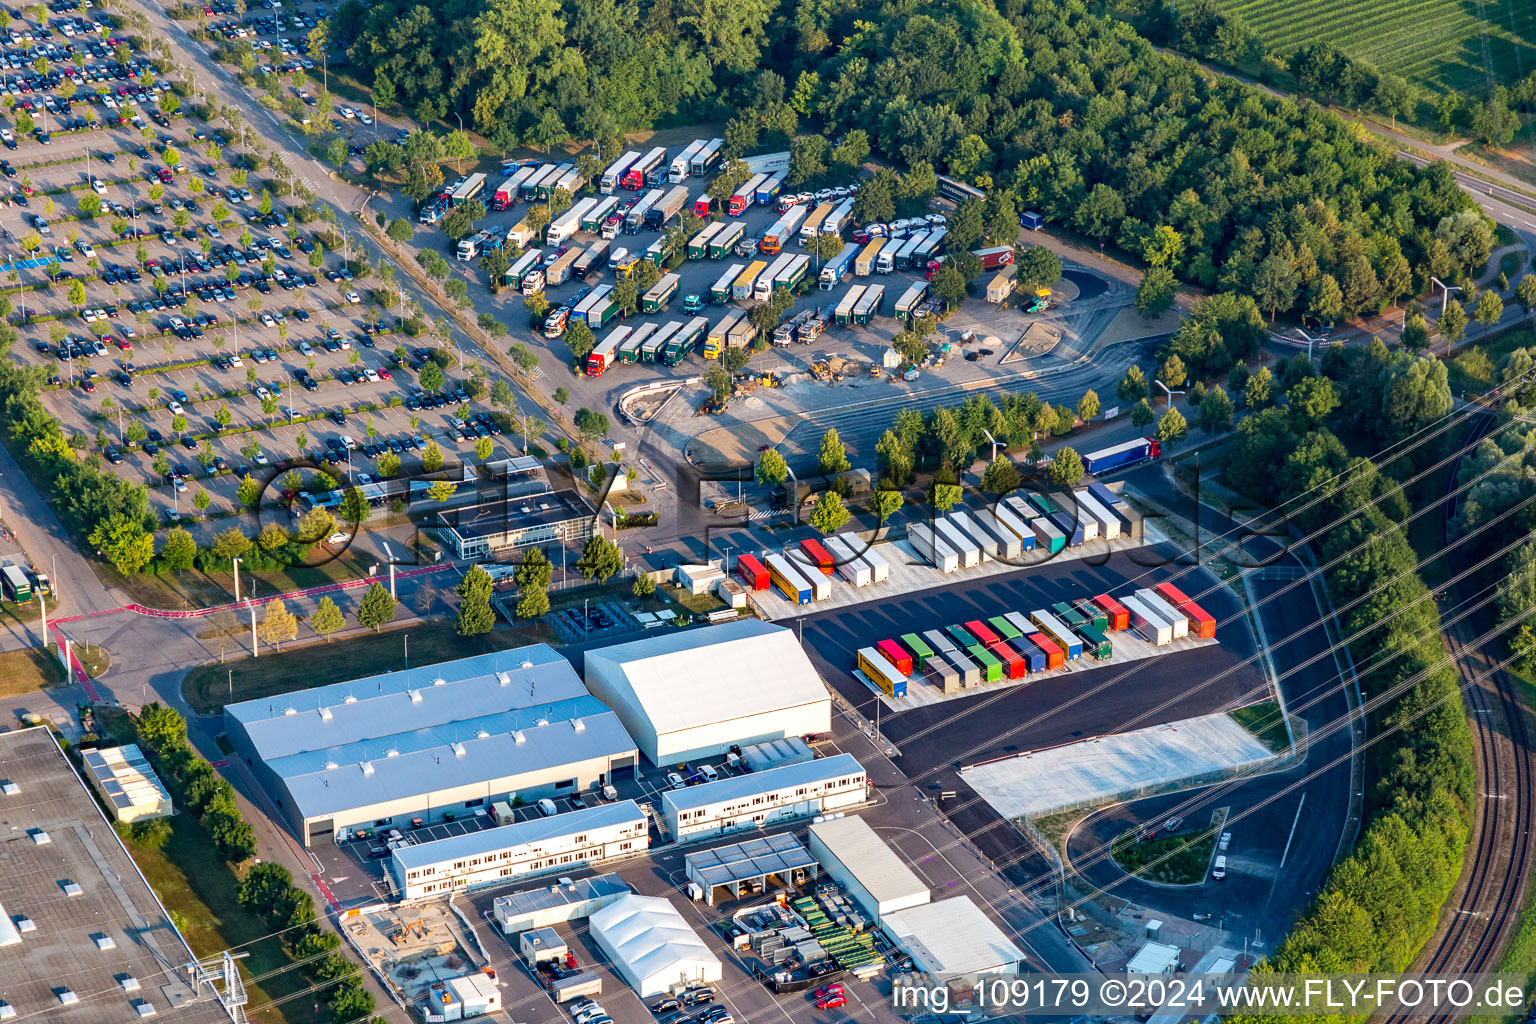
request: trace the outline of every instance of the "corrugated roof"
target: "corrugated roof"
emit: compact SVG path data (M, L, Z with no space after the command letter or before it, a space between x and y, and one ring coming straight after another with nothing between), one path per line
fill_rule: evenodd
M585 677L592 680L597 669L612 683L628 689L659 735L831 699L827 689L790 629L748 618L695 630L665 633L585 652Z
M786 875L796 869L812 867L817 863L805 847L786 832L740 843L690 853L685 856L685 863L690 874L709 886L720 886L773 874Z
M633 799L492 828L424 843L398 846L392 854L399 873L414 869L583 832L592 829L645 820L644 813Z
M879 905L919 893L929 895L929 888L862 818L849 815L812 824L810 830L857 880Z
M840 753L827 758L770 768L764 771L723 778L715 782L666 791L663 795L663 803L671 810L679 811L731 800L741 797L863 772L863 768L852 754Z
M569 905L618 896L633 891L617 874L608 873L590 877L575 879L569 885L558 883L496 897L493 903L494 911L505 916L516 916Z
M1024 953L969 897L963 895L889 913L882 918L882 925L913 958L922 969L931 973L966 975L1012 967L1024 958Z

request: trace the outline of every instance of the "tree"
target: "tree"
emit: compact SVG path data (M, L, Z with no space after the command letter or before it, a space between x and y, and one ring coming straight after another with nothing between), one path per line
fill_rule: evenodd
M185 528L177 527L167 532L160 554L162 564L168 569L179 572L189 568L193 565L197 549L195 540Z
M444 458L441 448L436 440L428 442L427 447L423 450L422 463L423 470L428 473L435 473L442 469Z
M1410 313L1405 317L1400 336L1401 345L1408 350L1416 353L1422 351L1430 344L1430 333L1428 325L1422 313L1415 311Z
M1148 317L1156 316L1172 308L1177 290L1177 281L1172 270L1166 267L1156 266L1148 268L1138 289L1134 305L1142 315Z
M573 360L582 360L595 349L596 341L595 334L586 322L578 320L574 320L569 323L565 335L565 339L571 353Z
M259 533L256 542L258 547L263 551L270 553L290 542L291 537L287 530L275 523L269 523Z
M819 451L818 466L821 473L827 475L846 472L850 467L845 446L843 445L835 428L829 428L822 438Z
M935 273L931 283L931 290L934 296L942 302L949 311L958 309L967 296L967 284L963 275L951 263L947 263Z
M1176 389L1188 379L1188 372L1182 359L1175 353L1166 358L1159 369L1156 379L1160 381L1169 389Z
M521 593L519 601L515 609L516 614L519 618L528 619L537 618L549 612L550 604L547 592L544 588L524 588Z
M1144 373L1139 366L1133 364L1117 387L1118 396L1123 401L1129 403L1145 398L1148 394L1148 385Z
M1525 275L1519 279L1514 290L1514 297L1521 306L1524 312L1528 314L1536 307L1536 271Z
M377 630L394 619L398 604L396 600L381 583L375 582L366 591L358 609L357 616L360 625Z
M258 627L258 634L262 640L280 651L281 641L295 638L297 634L297 617L287 610L285 603L280 597L267 603L263 617Z
M494 444L490 437L477 438L475 445L475 453L477 458L482 462L488 461L494 451Z
M390 221L386 230L386 235L397 243L404 244L410 242L414 237L414 228L410 222L404 218L397 217Z
M903 498L900 492L892 489L881 487L872 494L868 504L868 509L879 521L883 523L890 519L901 507L903 503Z
M236 526L230 526L216 535L211 549L213 555L220 560L228 561L234 558L244 556L250 549L252 541Z
M731 374L722 366L716 365L708 370L704 375L703 382L712 394L717 405L723 406L725 401L731 396L733 385Z
M359 488L355 486L351 486L346 489L338 510L341 519L355 529L371 517L371 507L369 501Z
M456 493L457 485L454 481L443 480L432 483L427 489L427 500L437 503L443 503L449 500Z
M1152 422L1155 417L1155 413L1146 398L1142 398L1135 403L1131 410L1131 419L1134 426L1141 428Z
M1294 305L1300 284L1300 279L1292 260L1286 257L1283 252L1271 252L1259 265L1255 273L1252 287L1254 300L1260 308L1268 310L1272 323L1280 309L1289 309Z
M599 439L607 436L610 428L607 416L602 412L583 407L575 413L573 421L578 431L584 439L590 441Z
M139 573L154 556L154 536L147 532L141 519L121 512L114 512L101 521L91 532L88 539L114 566L122 575L133 575Z
M639 599L644 599L653 595L656 590L656 584L650 576L642 574L636 576L631 589L633 596Z
M935 511L942 513L947 511L959 503L962 497L962 491L958 483L948 482L940 482L936 479L931 489L930 502Z
M326 596L322 597L309 621L309 626L317 635L322 636L328 643L332 635L345 627L345 617L332 598Z
M1165 449L1186 438L1188 434L1188 425L1184 416L1175 408L1170 408L1158 419L1155 436Z
M576 566L581 575L588 580L603 583L623 569L623 559L616 545L605 537L598 535L589 539Z
M521 590L526 591L532 589L547 589L552 581L553 567L541 549L529 548L524 550L513 578Z
M1344 298L1343 293L1336 279L1330 274L1324 274L1319 276L1309 289L1307 311L1312 316L1325 323L1332 324L1342 317L1344 309Z
M495 618L490 602L494 584L487 572L476 564L462 578L457 589L461 602L456 627L458 635L467 637L487 634L494 628Z
M755 470L756 479L759 484L772 487L782 484L788 476L788 470L786 462L782 455L775 449L769 448L760 454Z
M1485 335L1499 321L1503 314L1504 306L1502 300L1494 290L1490 289L1481 293L1474 304L1473 317L1477 322L1483 326Z
M1085 472L1082 460L1078 453L1071 447L1063 447L1057 451L1047 471L1049 479L1058 487L1072 487L1081 481Z
M445 377L442 369L433 359L427 359L418 375L418 382L423 389L429 391L436 391L442 388L445 382Z
M1249 377L1244 387L1244 403L1250 410L1259 411L1271 406L1274 400L1274 379L1269 367L1262 367Z
M1231 428L1234 413L1233 404L1226 391L1220 385L1210 389L1199 404L1198 420L1201 429L1208 433L1214 433Z
M1101 410L1101 404L1096 392L1091 389L1085 392L1077 405L1077 418L1085 423L1097 416Z
M1465 338L1468 319L1464 309L1459 301L1452 299L1447 305L1438 323L1440 333L1447 343L1447 351L1451 345L1461 342Z
M1016 282L1021 289L1029 289L1053 286L1060 278L1063 270L1060 258L1051 250L1043 246L1021 246L1016 248Z
M1020 474L1010 458L1005 454L993 460L984 471L980 481L981 490L996 497L1017 489L1021 481Z
M822 493L819 497L815 507L808 518L808 522L825 536L833 534L851 519L851 514L846 508L840 495L830 490Z

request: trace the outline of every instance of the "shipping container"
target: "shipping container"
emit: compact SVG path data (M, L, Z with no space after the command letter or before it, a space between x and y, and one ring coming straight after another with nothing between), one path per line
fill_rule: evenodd
M869 586L873 581L873 575L869 564L862 559L854 544L840 537L832 536L825 538L823 543L835 560L838 575L856 587Z
M1000 641L987 649L1003 663L1005 676L1010 680L1016 680L1024 678L1027 674L1028 668L1026 660L1019 654L1005 641Z
M464 182L454 189L450 196L451 205L458 206L468 202L478 196L485 188L487 177L485 173L477 172L467 177Z
M884 284L873 284L866 287L854 306L851 315L852 322L856 325L867 325L879 313L884 291Z
M799 544L799 560L803 564L820 572L824 575L830 576L834 571L835 561L830 551L818 541L813 538L805 538Z
M992 628L999 638L1005 641L1010 641L1023 635L1023 631L1014 626L1004 615L987 617L986 623Z
M1157 613L1163 620L1171 625L1173 638L1178 639L1188 635L1189 623L1187 614L1182 611L1149 587L1134 592L1136 597L1143 605Z
M829 235L840 236L852 221L855 199L851 197L842 201L823 222L819 231L819 235Z
M877 642L875 646L885 660L891 665L904 677L910 677L913 671L913 656L897 642L890 639L885 639Z
M904 648L913 655L915 668L919 670L924 668L928 661L932 659L935 652L915 633L903 634L899 639Z
M1065 516L1075 525L1076 530L1081 532L1084 542L1096 540L1101 536L1099 521L1084 511L1071 496L1065 493L1055 493L1053 497Z
M1066 547L1066 537L1048 518L1041 516L1031 521L1030 525L1033 529L1040 548L1052 554L1061 552Z
M637 327L620 347L619 354L620 361L624 363L632 363L640 361L643 345L658 328L656 323L647 323Z
M542 256L542 249L533 249L526 252L513 263L504 274L504 282L514 289L520 289L525 278L539 267Z
M1082 524L1072 515L1065 512L1058 512L1045 517L1062 535L1066 540L1066 546L1075 548L1082 545L1085 540L1085 534Z
M687 244L687 258L691 260L704 259L708 254L710 241L724 226L723 222L711 222L703 227Z
M812 602L813 596L810 584L781 554L770 554L764 559L771 581L790 601L799 605L807 605Z
M1085 651L1090 658L1097 661L1104 661L1110 659L1113 653L1111 642L1101 630L1089 624L1085 624L1076 628L1077 634L1083 639Z
M1130 625L1130 617L1129 610L1117 600L1106 594L1102 594L1092 597L1093 603L1105 612L1107 617L1109 630L1114 631L1127 629Z
M855 260L854 267L854 276L859 277L868 277L874 272L878 255L888 239L881 237L870 240L859 253Z
M1065 651L1053 639L1042 633L1029 634L1026 638L1045 658L1046 670L1055 670L1063 667L1065 662Z
M724 140L717 138L709 141L693 156L690 162L690 172L693 177L703 177L710 171L719 160Z
M736 575L749 590L758 592L768 589L770 581L767 569L756 557L750 554L743 554L738 557L736 565Z
M923 669L930 683L939 688L944 694L951 694L960 692L963 686L962 678L959 673L944 657L926 659Z
M898 320L905 322L914 318L917 307L922 304L928 293L928 286L926 282L919 281L914 283L904 292L895 305L895 315Z
M978 619L964 622L963 625L966 631L976 638L983 646L990 647L1001 639L986 622Z
M696 195L693 200L692 209L695 215L701 218L707 219L711 217L713 212L713 201L706 190Z
M1038 628L1030 621L1028 617L1016 611L1009 611L1003 613L1000 617L1012 626L1016 635L1025 636L1038 632Z
M853 285L845 294L834 309L834 322L840 326L849 326L852 322L852 310L862 296L866 287L862 285Z
M1006 301L1012 294L1014 289L1016 268L1012 266L1008 266L996 274L987 284L985 294L986 301L993 304L1000 304Z
M30 602L32 598L32 585L26 572L17 565L7 564L0 568L0 584L3 584L3 593L6 599L13 602Z
M731 300L734 281L740 277L746 268L746 264L737 263L729 266L711 288L710 293L712 301L719 304L723 304Z
M676 366L703 343L708 327L708 319L701 317L695 317L679 329L668 341L663 354L663 360L667 366Z
M784 253L776 257L754 281L750 297L758 301L765 301L772 296L774 278L789 265L793 258L792 254Z
M1031 211L1027 211L1020 214L1020 226L1030 230L1038 230L1043 227L1044 219L1040 213Z
M1088 453L1083 456L1084 470L1091 474L1100 474L1161 457L1160 444L1153 438L1141 437Z
M1020 636L1014 640L1009 642L1010 646L1024 661L1029 672L1036 673L1047 671L1049 665L1046 653L1038 647L1030 640L1031 633Z
M707 140L700 139L692 142L676 156L670 160L668 168L668 181L674 183L680 182L691 175L691 165L693 157L707 144Z
M919 230L901 242L892 254L893 264L893 269L897 271L907 270L911 267L913 254L928 236L928 232Z
M1120 521L1090 494L1087 489L1081 489L1073 492L1073 500L1077 505L1080 513L1091 517L1098 524L1099 535L1107 541L1112 541L1119 537L1121 530Z
M519 184L519 198L525 201L533 201L537 196L540 183L545 179L553 177L563 173L562 166L552 163L547 163L540 166Z
M928 630L923 632L922 637L927 643L931 649L940 654L947 654L959 650L950 637L940 630Z
M802 255L791 255L789 263L772 276L772 286L773 290L793 291L806 277L810 268L810 256ZM857 319L857 309L854 317Z
M861 648L857 653L858 668L872 683L894 698L906 697L907 679L873 647Z
M1165 646L1173 641L1173 625L1167 622L1155 611L1144 604L1133 595L1129 595L1119 600L1129 613L1130 622L1138 634L1156 646Z
M1178 607L1189 617L1189 633L1199 639L1215 639L1216 623L1214 617L1208 613L1197 603L1190 601Z
M739 222L725 222L725 226L712 238L709 247L709 255L711 259L719 259L724 258L730 254L745 235L745 225Z
M973 568L981 563L981 551L979 545L954 524L938 518L932 524L938 535L944 539L957 554L962 568Z
M655 147L628 165L621 176L620 183L626 189L637 190L647 186L649 177L665 163L666 151L664 147Z
M1087 624L1089 620L1079 612L1068 602L1055 602L1050 607L1050 611L1069 628L1075 630L1080 626Z
M598 307L609 298L613 290L612 286L606 285L599 285L577 304L573 311L573 319L580 320L593 327Z
M1044 608L1030 611L1030 617L1040 631L1061 646L1065 652L1067 660L1075 660L1082 655L1082 642L1058 619Z
M947 574L955 572L960 566L960 557L948 540L934 530L930 523L911 523L908 532L908 540L919 556L928 559L931 564L942 573Z
M646 212L645 225L648 230L660 231L675 217L682 212L689 202L689 191L686 186L678 185L670 190Z
M950 523L964 530L966 534L974 540L981 551L983 561L990 561L996 559L999 553L999 541L992 533L976 521L968 511L957 508L949 512L946 517Z
M1090 599L1085 598L1073 601L1073 607L1083 618L1087 623L1102 631L1108 632L1110 628L1109 623L1109 617L1105 609L1101 608Z
M884 557L875 550L874 543L871 544L860 552L860 557L871 569L872 582L877 584L889 580L889 566Z
M621 182L624 174L631 165L640 158L641 154L637 151L627 151L616 160L604 171L600 181L600 190L605 193L611 193Z
M729 199L727 211L730 216L739 217L755 204L755 192L758 185L765 181L768 176L760 173L755 175L735 191Z
M977 644L967 650L967 655L979 665L986 682L997 682L1002 680L1004 673L1004 667L1002 661L981 645Z
M1110 510L1121 523L1121 534L1135 542L1142 542L1145 537L1145 525L1143 516L1127 503L1123 502L1112 506Z
M1041 515L1026 498L1022 493L1011 493L1002 498L1000 504L1004 505L1033 530L1032 522Z
M967 653L957 649L944 652L941 656L954 667L959 674L962 688L972 688L980 685L982 680L981 668Z

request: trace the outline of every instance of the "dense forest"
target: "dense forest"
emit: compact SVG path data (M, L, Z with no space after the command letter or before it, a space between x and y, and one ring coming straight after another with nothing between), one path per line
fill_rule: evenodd
M1422 291L1430 274L1446 279L1481 267L1492 235L1445 165L1417 169L1317 105L1276 99L1237 81L1204 75L1192 61L1162 54L1125 22L1093 14L1077 0L946 0L930 4L860 0L660 0L630 6L610 0L493 0L489 3L345 0L335 15L333 32L378 100L428 121L460 118L500 150L596 140L607 157L622 145L622 133L672 124L727 121L725 136L734 155L791 146L836 152L847 141L902 168L926 167L1011 194L1015 205L1148 263L1149 279L1182 280L1251 297L1266 315L1298 311L1332 322Z

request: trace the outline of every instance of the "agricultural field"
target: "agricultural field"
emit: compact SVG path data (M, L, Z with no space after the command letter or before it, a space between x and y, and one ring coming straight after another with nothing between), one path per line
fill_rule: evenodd
M1524 0L1234 0L1217 0L1218 8L1239 14L1258 34L1268 50L1287 57L1306 42L1328 42L1353 57L1371 63L1380 71L1395 73L1432 92L1456 91L1472 95L1484 95L1492 84L1512 84L1536 69L1536 5Z

